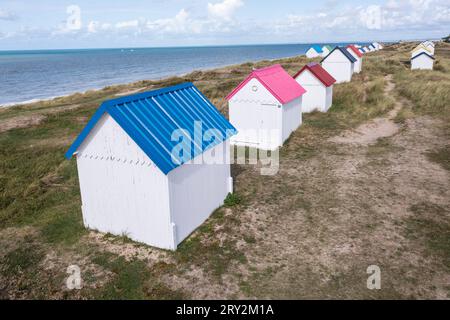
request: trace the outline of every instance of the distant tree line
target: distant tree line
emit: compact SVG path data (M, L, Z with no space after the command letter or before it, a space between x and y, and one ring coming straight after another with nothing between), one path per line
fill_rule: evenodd
M448 35L448 36L443 38L442 40L447 43L450 43L450 35Z

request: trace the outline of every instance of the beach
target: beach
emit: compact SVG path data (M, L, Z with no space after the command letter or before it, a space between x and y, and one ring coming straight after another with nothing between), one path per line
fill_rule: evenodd
M83 223L76 161L65 159L64 154L102 102L123 95L191 82L226 116L229 110L225 97L254 69L278 63L292 76L311 60L303 56L230 65L205 71L198 70L158 80L142 80L0 110L0 284L0 295L12 299L367 299L448 299L450 212L449 148L450 116L450 44L437 43L435 71L410 72L410 51L418 44L406 42L387 46L382 50L364 55L363 72L354 75L351 82L335 85L333 89L333 104L327 113L314 112L303 116L303 123L291 136L280 150L280 166L277 176L258 175L260 166L250 164L233 164L230 169L234 182L234 200L217 209L205 223L180 244L176 253L162 250L131 241L125 234L119 237L85 229ZM83 273L83 289L67 290L63 285L68 265L78 265ZM368 290L366 286L369 265L380 266L382 274L382 290Z

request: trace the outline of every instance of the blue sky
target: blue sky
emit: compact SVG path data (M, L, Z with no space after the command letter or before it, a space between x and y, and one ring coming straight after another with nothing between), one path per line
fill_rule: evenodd
M260 0L109 0L42 0L38 1L22 0L0 0L0 50L25 49L119 47L209 45L271 43L295 43L388 40L432 38L439 38L450 32L450 0L350 0L346 1L330 0L303 1L295 0L264 1Z

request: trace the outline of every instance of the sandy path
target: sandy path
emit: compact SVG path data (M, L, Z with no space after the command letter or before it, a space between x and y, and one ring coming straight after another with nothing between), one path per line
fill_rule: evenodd
M232 277L227 276L222 289L218 293L215 280L204 284L193 294L194 298L214 298L235 297L288 299L297 298L448 298L446 291L446 282L450 277L447 268L437 256L429 256L430 251L422 237L424 230L411 228L416 218L412 208L423 205L445 211L450 209L450 182L447 171L426 157L426 151L439 149L448 142L438 129L439 120L426 117L420 117L408 120L400 132L392 120L402 107L403 100L400 100L386 118L380 118L361 126L357 132L348 133L346 143L329 141L319 146L320 150L316 156L306 160L285 156L282 160L279 174L273 177L260 179L261 186L255 190L259 196L242 212L234 212L241 220L240 231L227 237L250 235L256 239L254 243L239 242L241 250L246 253L248 264L239 266ZM372 291L366 288L367 275L366 270L371 263L380 266L382 273L382 290ZM238 177L238 184L245 189L255 186L254 172L248 170ZM431 211L420 214L420 219L426 219L431 224L437 219L436 214ZM388 76L385 94L390 94L395 87ZM239 283L244 283L245 293L240 290ZM191 278L185 274L178 279ZM391 137L386 140L376 140L382 137ZM246 181L251 181L251 185L246 185ZM412 231L416 236L410 237Z
M337 143L352 144L367 145L375 143L380 138L389 137L394 135L399 131L399 127L393 120L401 109L404 101L397 100L393 109L388 113L387 117L382 117L376 118L369 122L361 125L356 129L344 133L340 136L334 137L329 140L332 142ZM392 75L385 76L386 85L384 95L390 95L395 88L395 85L392 81Z

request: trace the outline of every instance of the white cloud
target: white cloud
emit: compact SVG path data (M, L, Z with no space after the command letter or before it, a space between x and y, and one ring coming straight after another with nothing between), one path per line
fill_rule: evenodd
M184 9L179 11L175 17L171 18L154 20L155 21L147 21L146 25L149 30L158 32L159 33L190 33L188 32L200 33L202 30L203 23L197 20L191 19L189 12Z
M91 21L88 25L88 33L95 33L97 32L100 25L101 24L97 21Z
M116 23L115 26L118 29L135 28L139 26L139 20L135 19L137 20L124 21Z
M217 3L216 4L208 3L208 12L210 16L210 17L220 19L227 20L231 20L233 15L237 9L243 6L244 4L243 0L224 0L223 2Z
M3 9L0 9L0 20L13 21L18 19L18 15L13 12L7 11Z
M7 33L0 34L1 39L7 38L12 44L15 39L23 41L53 38L54 43L68 39L75 45L79 39L95 45L98 40L113 39L117 43L122 43L124 39L145 44L160 42L165 45L180 44L208 44L222 41L223 43L306 42L347 41L359 39L376 40L419 37L424 34L426 38L443 36L450 28L450 0L386 0L383 5L358 5L346 6L336 0L328 0L329 6L324 6L310 13L289 14L280 18L265 16L248 16L242 21L236 18L236 11L245 4L243 0L208 0L213 3L204 4L202 12L183 9L164 18L152 19L143 17L122 21L113 20L109 21L94 20L84 22L79 30L71 30L64 22L56 27L25 28ZM11 18L11 14L0 9L0 19ZM374 13L379 15L379 25L373 22Z
M351 7L347 7L341 10L331 9L329 11L323 10L318 14L302 15L289 15L285 21L277 21L276 26L277 30L286 31L293 31L300 28L303 32L308 31L312 31L318 33L322 31L335 32L345 32L350 33L354 31L374 30L394 32L398 30L412 29L416 29L430 30L432 25L442 29L449 28L450 22L450 0L389 0L382 6L374 5Z

